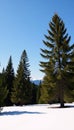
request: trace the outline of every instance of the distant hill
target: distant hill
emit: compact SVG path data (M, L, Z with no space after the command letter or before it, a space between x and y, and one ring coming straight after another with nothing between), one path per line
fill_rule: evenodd
M39 85L41 81L42 80L32 80L32 84L33 83L37 85Z

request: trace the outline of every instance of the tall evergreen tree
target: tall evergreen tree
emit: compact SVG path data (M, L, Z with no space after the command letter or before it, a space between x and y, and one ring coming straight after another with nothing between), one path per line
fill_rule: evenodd
M74 77L72 73L69 78L66 79L67 85L68 86L66 90L65 99L66 102L74 102ZM73 66L74 61L74 57L72 57L71 62ZM71 67L70 68L73 74L74 70L74 67L69 66Z
M25 49L22 53L21 57L21 61L20 61L22 64L24 71L24 77L25 79L29 79L30 78L30 74L29 65L30 67L28 57Z
M26 50L24 50L21 56L20 62L18 68L16 78L14 84L12 95L12 97L11 98L13 103L17 105L20 105L29 104L31 101L32 96L31 98L32 95L31 84L30 79L30 75L29 64L27 55Z
M42 95L43 94L40 99L44 101L45 99L42 98L46 98L47 103L50 99L54 98L60 102L60 106L63 107L64 107L64 102L65 98L64 98L66 93L65 93L67 89L72 87L71 84L71 78L73 78L74 76L74 61L72 59L74 56L74 44L70 45L70 41L71 37L67 35L67 30L63 21L57 14L55 14L52 19L52 20L49 24L50 31L49 29L48 31L48 35L49 36L45 35L46 41L45 40L43 41L44 45L48 48L44 49L41 49L41 56L47 60L48 61L42 62L40 62L40 66L44 69L40 70L45 73L45 75L43 81ZM67 93L69 92L68 90Z
M11 94L13 86L14 78L14 70L12 62L12 57L10 56L7 67L6 68L6 73L5 71L6 77L6 85L8 90L8 94L6 100L5 101L7 106L8 106L12 105L11 98Z
M0 73L0 108L4 106L5 104L4 100L6 99L8 92L5 79L5 73L1 72L3 73Z
M41 83L42 85L41 80L39 84L37 87L37 96L36 97L37 103L41 103L38 101L40 100L41 92Z
M37 94L38 88L39 86L34 83L31 83L32 87L32 97L31 104L34 104L38 103L37 100Z

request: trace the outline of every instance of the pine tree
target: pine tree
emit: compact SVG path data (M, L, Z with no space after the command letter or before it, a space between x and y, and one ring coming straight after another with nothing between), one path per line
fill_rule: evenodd
M24 50L21 57L17 72L14 84L12 95L11 99L14 104L19 105L29 104L31 101L32 92L31 88L30 75L29 64L27 54L25 50Z
M70 45L70 41L71 37L67 35L67 30L63 21L57 14L55 14L52 19L52 20L49 24L48 36L46 35L45 34L46 42L45 40L43 41L44 45L48 48L44 49L41 49L41 56L48 61L43 62L40 62L40 66L44 69L40 70L45 73L44 79L43 80L43 84L42 93L45 93L41 96L41 100L46 100L42 98L45 97L47 101L47 102L51 99L55 100L54 99L60 102L60 106L63 107L64 107L64 98L66 93L65 93L68 88L71 87L71 78L73 78L74 76L74 61L72 61L72 59L74 56L74 44ZM69 92L68 90L67 92Z
M66 82L67 80L67 86L68 86L66 90L65 99L66 102L74 102L74 78L73 73L71 76L70 74L70 78L68 74L67 78ZM71 62L73 65L74 61L74 57L72 57ZM72 74L74 71L74 67L71 67L70 65L70 69L72 69Z
M39 102L41 94L41 83L42 85L41 80L39 84L37 87L37 96L36 97L37 103L42 103L40 102Z
M31 83L32 89L32 97L31 104L36 104L37 102L37 94L38 88L39 86L34 83Z
M13 86L14 78L14 71L12 61L12 57L10 56L7 67L6 68L5 74L6 76L6 84L8 91L8 93L7 97L5 101L7 106L8 106L12 105L11 98L11 94Z
M4 102L7 96L8 92L5 79L5 73L1 72L3 73L0 73L0 108L1 108L5 105L5 102ZM1 110L1 109L0 109L0 110Z

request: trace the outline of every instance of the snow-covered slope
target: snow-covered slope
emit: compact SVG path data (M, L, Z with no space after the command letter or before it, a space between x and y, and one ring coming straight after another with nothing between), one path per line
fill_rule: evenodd
M4 107L4 108L0 115L0 130L74 130L74 107L73 109L74 104L69 104L73 107L69 108L58 108L58 104L56 108L55 105L51 105L45 104L47 105L33 105L25 106L17 107L19 106L8 107Z

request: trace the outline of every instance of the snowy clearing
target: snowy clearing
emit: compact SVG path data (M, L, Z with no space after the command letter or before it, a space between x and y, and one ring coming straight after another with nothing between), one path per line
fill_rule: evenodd
M71 104L67 104L73 107L67 108L58 108L58 106L57 104L55 109L55 105L47 105L49 104L43 105L37 105L21 106L5 107L4 106L3 110L0 115L0 130L16 130L14 129L19 130L74 130L74 103Z

